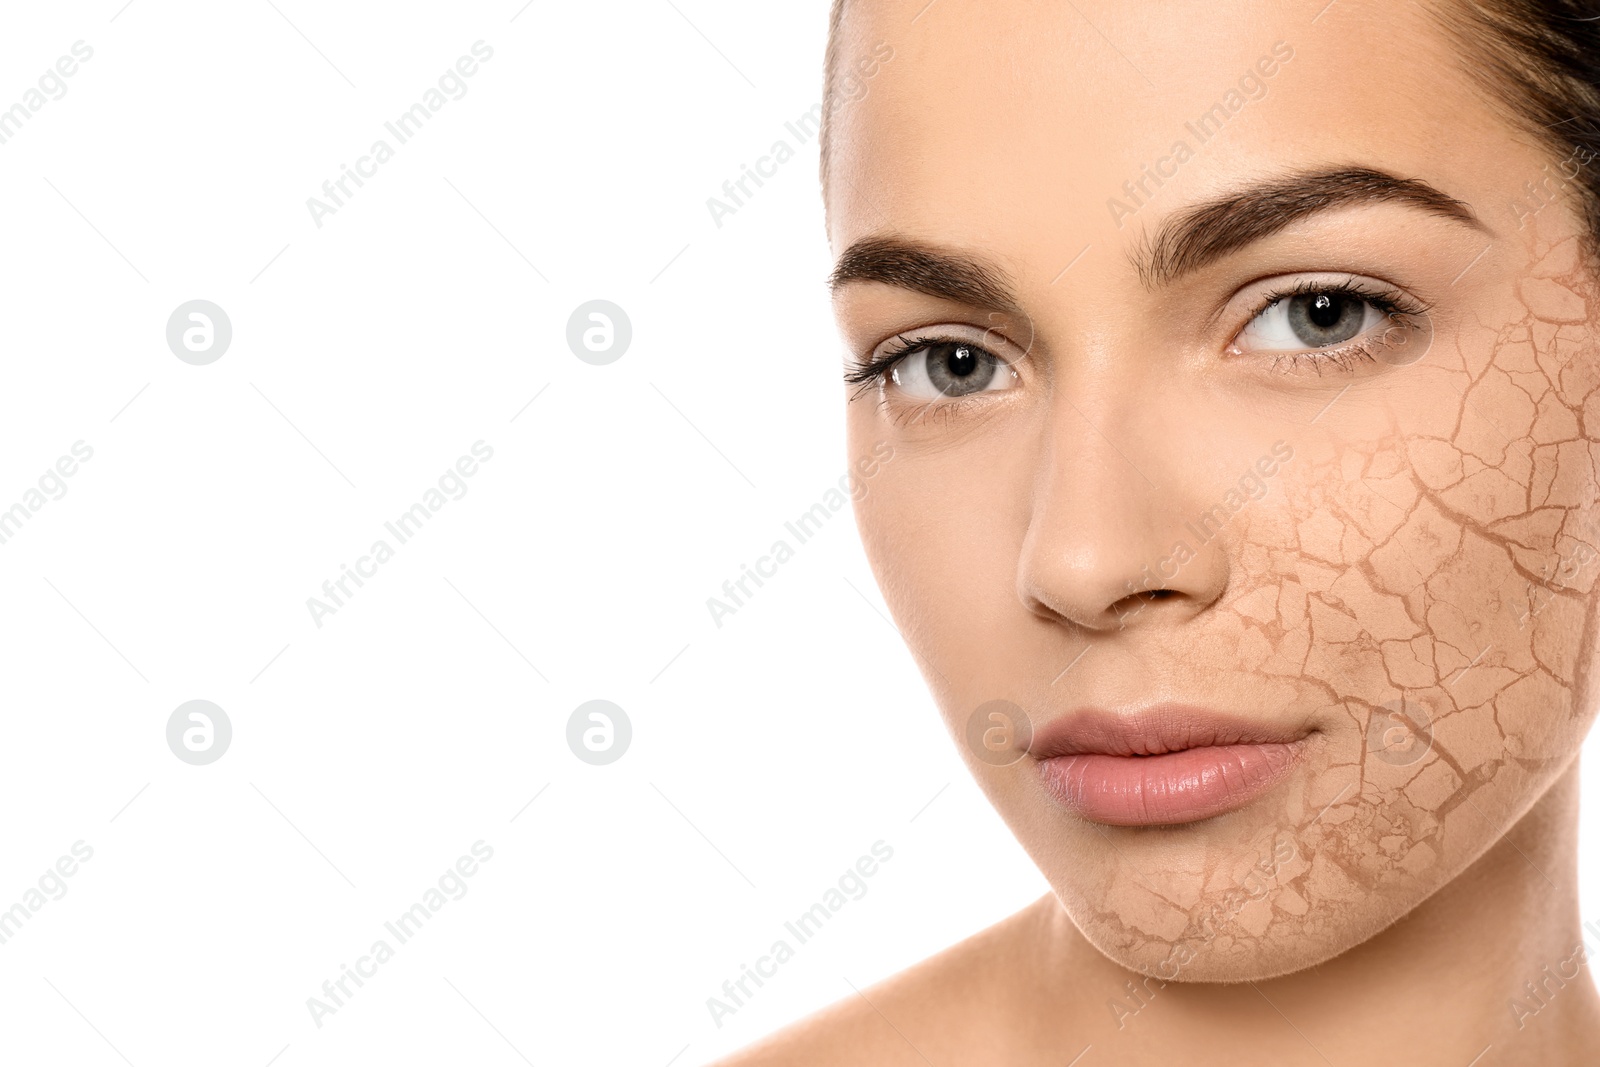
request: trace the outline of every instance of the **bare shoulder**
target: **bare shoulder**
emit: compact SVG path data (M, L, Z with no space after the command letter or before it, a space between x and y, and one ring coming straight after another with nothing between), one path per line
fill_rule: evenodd
M1017 1005L1007 991L1040 964L1038 955L1027 950L1043 941L1041 925L1057 922L1054 897L1047 896L1027 908L904 971L848 997L716 1063L713 1067L786 1067L790 1065L925 1067L930 1062L1007 1062L1002 1047L1013 1029L1004 1022Z

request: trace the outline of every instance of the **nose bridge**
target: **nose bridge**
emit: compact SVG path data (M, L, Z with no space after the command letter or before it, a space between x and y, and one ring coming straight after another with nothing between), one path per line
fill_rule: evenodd
M1154 614L1193 613L1214 601L1226 583L1224 552L1180 535L1196 481L1191 448L1184 447L1183 410L1172 410L1157 383L1136 383L1126 374L1058 389L1047 429L1018 576L1018 593L1029 609L1097 631L1128 626L1136 615L1147 621Z

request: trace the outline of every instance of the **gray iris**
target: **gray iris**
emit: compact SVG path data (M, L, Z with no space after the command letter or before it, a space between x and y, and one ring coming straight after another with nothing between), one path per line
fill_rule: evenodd
M992 383L998 370L999 361L991 354L973 345L963 343L947 342L929 345L926 350L927 372L932 385L945 396L960 396L984 390Z
M1340 343L1357 335L1365 316L1365 300L1344 294L1328 293L1310 293L1293 296L1289 301L1287 312L1290 327L1297 339L1310 347L1323 347Z

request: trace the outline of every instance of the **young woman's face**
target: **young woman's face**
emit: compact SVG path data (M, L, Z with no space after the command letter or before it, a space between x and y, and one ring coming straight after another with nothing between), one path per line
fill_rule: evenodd
M1377 0L1243 0L1166 4L857 0L846 13L839 67L879 57L835 114L828 190L838 315L855 361L900 360L879 379L848 391L860 528L883 592L977 778L1087 936L1114 960L1169 979L1224 980L1270 976L1318 963L1389 925L1477 859L1570 767L1593 713L1600 382L1575 199L1559 176L1600 161L1539 148L1467 74L1472 60L1422 7Z

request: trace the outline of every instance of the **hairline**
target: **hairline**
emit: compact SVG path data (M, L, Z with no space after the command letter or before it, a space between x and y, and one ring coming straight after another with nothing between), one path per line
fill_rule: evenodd
M1523 24L1539 15L1526 9L1528 0L1442 0L1422 6L1457 46L1459 55L1479 61L1461 64L1470 79L1484 89L1490 105L1524 134L1531 135L1552 162L1564 160L1563 151L1569 143L1552 117L1552 109L1576 101L1587 107L1587 122L1574 114L1565 121L1577 123L1572 140L1600 156L1600 85L1550 69L1553 46L1545 54L1529 56L1536 33ZM823 74L822 117L819 136L819 179L823 202L825 227L831 226L829 173L832 159L833 109L846 0L832 0ZM1564 187L1561 194L1576 196L1571 206L1584 226L1583 243L1592 262L1600 269L1600 174L1592 174L1588 183L1578 183L1575 193ZM1466 15L1452 21L1447 12Z

